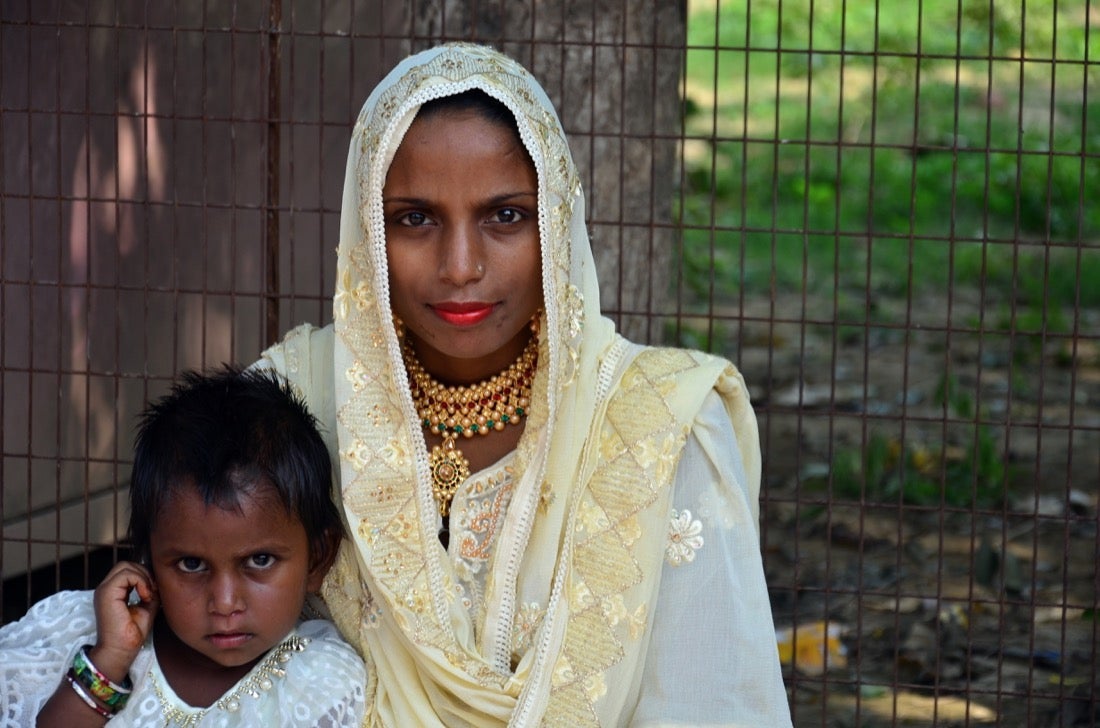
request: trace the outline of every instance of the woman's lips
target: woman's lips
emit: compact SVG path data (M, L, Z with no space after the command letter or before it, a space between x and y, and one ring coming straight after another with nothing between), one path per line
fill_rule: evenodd
M431 309L442 319L449 324L457 326L473 326L488 317L494 309L494 304L482 302L461 303L457 302L446 302L432 305Z

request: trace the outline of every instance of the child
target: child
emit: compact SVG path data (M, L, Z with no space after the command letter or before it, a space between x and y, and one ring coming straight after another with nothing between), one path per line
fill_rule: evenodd
M138 430L131 483L130 540L141 563L119 562L94 592L63 592L39 602L23 619L0 629L0 726L112 726L359 726L363 718L366 675L362 661L326 620L298 621L308 593L317 591L334 558L342 533L338 512L330 498L331 470L329 455L305 406L271 373L226 369L211 375L187 374L171 393L145 411Z

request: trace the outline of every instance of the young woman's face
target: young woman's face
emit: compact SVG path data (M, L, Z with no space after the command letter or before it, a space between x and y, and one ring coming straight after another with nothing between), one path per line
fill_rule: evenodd
M196 488L179 487L156 515L150 535L150 563L158 589L165 621L179 641L193 652L191 664L215 668L238 667L254 662L284 639L297 622L307 592L319 590L325 569L312 567L308 537L301 522L287 512L270 485L260 485L241 497L237 509L204 504Z
M536 173L527 153L512 130L471 111L448 111L415 120L403 139L388 170L383 195L392 308L402 321L424 368L450 383L478 381L505 368L520 354L530 335L528 323L542 302Z

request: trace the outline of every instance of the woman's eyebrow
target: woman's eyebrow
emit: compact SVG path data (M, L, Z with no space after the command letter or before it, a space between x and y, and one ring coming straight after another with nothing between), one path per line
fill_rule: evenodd
M500 194L490 198L487 202L491 204L501 203L519 197L533 197L537 199L537 192L532 190L533 191L519 191Z
M383 197L383 204L393 203L397 203L419 205L425 205L429 204L429 200L422 198L398 196L394 196L392 197Z
M537 191L533 190L527 191L521 191L507 192L492 196L486 200L481 204L490 205L501 204L517 198L530 197L537 198ZM391 197L383 197L383 204L404 204L424 206L432 204L431 200L425 198L408 196L393 196Z

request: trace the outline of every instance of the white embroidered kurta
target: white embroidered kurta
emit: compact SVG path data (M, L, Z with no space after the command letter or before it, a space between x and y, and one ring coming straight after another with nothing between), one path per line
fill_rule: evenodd
M453 43L412 56L392 71L369 96L352 133L342 206L332 327L298 327L258 363L287 375L319 419L339 477L337 496L349 534L321 592L335 623L367 660L367 726L601 726L718 725L760 728L790 725L756 531L760 467L758 434L744 381L730 362L697 352L636 346L620 338L599 310L599 287L585 226L583 193L561 125L542 88L515 61L484 47ZM390 307L382 190L390 161L422 103L471 89L479 89L508 107L536 170L543 301L537 370L522 438L513 454L461 484L452 506L450 547L442 549L423 432L411 397Z
M328 621L311 620L300 623L290 635L210 708L189 707L172 690L161 671L151 641L140 651L129 673L135 686L126 707L109 721L111 728L162 728L188 721L197 728L297 728L301 726L357 727L362 723L366 675L362 661ZM39 601L22 619L0 628L0 728L32 728L39 710L56 691L80 646L95 643L96 629L92 591L66 591Z

